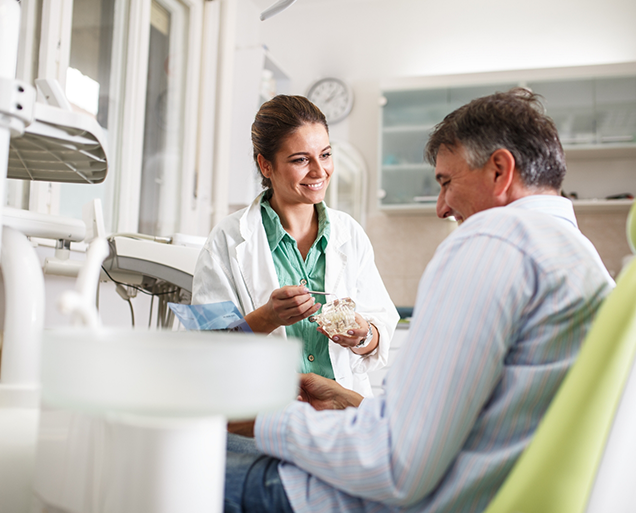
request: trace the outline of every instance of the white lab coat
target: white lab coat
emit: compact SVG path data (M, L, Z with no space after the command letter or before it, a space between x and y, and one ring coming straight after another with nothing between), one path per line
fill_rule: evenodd
M370 241L361 226L347 214L336 210L328 209L331 231L326 251L325 290L341 297L350 297L356 302L356 310L378 328L380 339L378 350L369 356L360 356L329 340L329 353L337 383L366 397L373 396L367 372L387 365L389 347L399 316L384 286L374 262L374 254ZM259 195L250 206L225 218L211 232L199 256L194 273L192 304L203 304L230 300L246 315L267 303L272 292L280 287L262 220ZM281 326L271 334L286 337L285 328Z

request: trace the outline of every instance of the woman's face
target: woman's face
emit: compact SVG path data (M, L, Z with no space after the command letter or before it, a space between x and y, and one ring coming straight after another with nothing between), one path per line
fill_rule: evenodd
M323 201L327 187L334 169L331 148L327 131L322 124L305 124L284 140L280 149L275 156L273 162L266 161L261 155L257 155L262 174L271 180L274 197L279 205L316 204Z

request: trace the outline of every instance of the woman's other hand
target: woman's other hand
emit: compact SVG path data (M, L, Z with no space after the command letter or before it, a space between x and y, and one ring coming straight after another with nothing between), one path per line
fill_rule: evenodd
M319 310L321 305L315 301L314 297L308 293L306 286L284 286L272 292L267 303L244 317L252 331L262 333L269 333L281 326L286 326L294 324L314 314Z
M314 314L319 310L321 305L315 301L314 297L308 293L306 286L286 286L273 291L268 302L265 306L268 308L271 319L279 325L288 326L296 323Z

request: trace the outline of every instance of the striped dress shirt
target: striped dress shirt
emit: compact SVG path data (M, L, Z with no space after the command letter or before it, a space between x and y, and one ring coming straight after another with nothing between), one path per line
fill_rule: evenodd
M566 373L574 361L596 311L614 284L591 243L579 232L570 200L556 196L543 195L524 198L504 207L490 209L471 216L440 245L420 280L409 336L385 379L385 396L364 399L359 407L338 411L316 411L307 403L295 402L282 411L257 417L255 429L256 444L263 452L280 458L279 473L294 511L332 511L365 512L403 511L463 513L483 511L528 443Z

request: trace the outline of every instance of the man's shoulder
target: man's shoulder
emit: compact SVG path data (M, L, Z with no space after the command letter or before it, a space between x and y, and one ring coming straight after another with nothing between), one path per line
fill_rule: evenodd
M513 232L540 233L547 231L566 231L572 233L578 233L575 223L565 218L558 217L551 213L538 209L517 208L510 206L498 207L485 210L470 217L461 227L468 233L501 236L509 235Z
M603 280L610 280L598 253L592 244L581 232L576 225L576 220L565 213L557 211L556 213L539 209L496 207L472 216L449 237L445 251L455 252L478 251L485 258L489 258L494 253L510 250L521 253L532 261L534 265L546 272L560 272L564 269L593 269L602 271Z
M573 251L578 254L591 251L589 244L574 222L541 210L504 207L496 207L475 214L463 223L447 240L455 248L462 248L472 244L480 244L483 250L497 246L513 247L529 256L542 259L547 258L553 260L563 251ZM485 247L480 240L487 239L488 243Z

